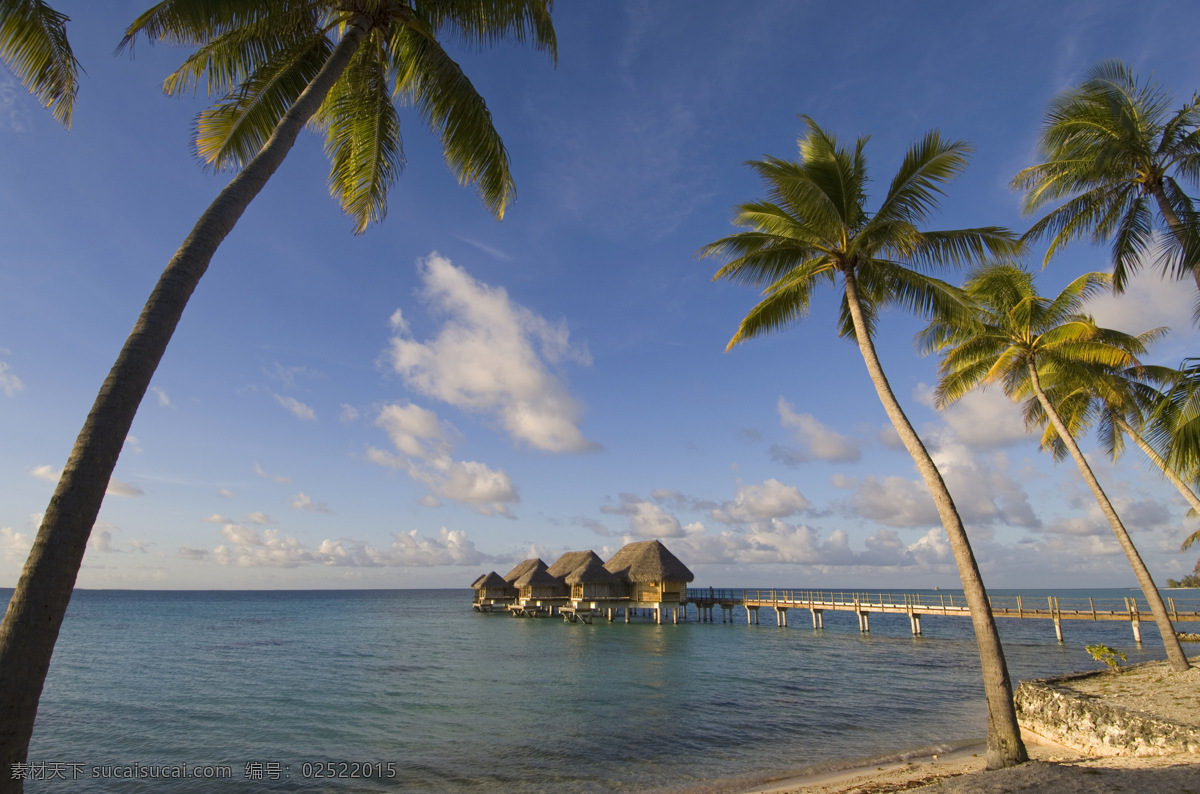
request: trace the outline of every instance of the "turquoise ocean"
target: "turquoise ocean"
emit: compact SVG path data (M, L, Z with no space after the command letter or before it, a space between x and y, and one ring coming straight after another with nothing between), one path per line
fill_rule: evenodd
M799 768L983 738L986 718L976 648L968 619L924 617L922 637L912 637L906 615L874 615L864 636L853 613L826 613L824 630L813 630L808 611L792 610L786 629L775 626L774 611L763 609L759 625L749 626L740 607L731 622L698 623L694 607L687 623L658 625L645 618L590 625L474 613L469 589L358 591L75 591L55 652L30 750L28 792L124 792L490 792L729 791ZM999 620L1012 678L1028 679L1099 667L1083 646L1100 642L1126 652L1130 663L1165 658L1153 621L1143 620L1140 648L1126 622L1063 621L1065 642L1058 644L1050 620ZM1117 600L1138 594L1129 590L1098 591L992 591L994 597L1022 594L1027 605L1045 604L1047 596ZM1200 591L1167 591L1179 609L1196 609Z

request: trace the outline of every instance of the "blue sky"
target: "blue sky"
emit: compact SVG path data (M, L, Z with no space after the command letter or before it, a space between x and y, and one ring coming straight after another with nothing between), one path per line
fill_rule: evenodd
M1200 68L1192 54L1200 8L1190 3L1060 2L952 3L662 2L558 3L558 68L542 54L510 45L456 55L489 104L512 158L519 199L500 223L449 174L418 116L402 111L407 166L391 194L388 218L359 238L325 190L326 164L318 137L306 134L221 248L191 302L131 430L77 583L84 588L456 587L527 557L591 547L605 557L625 542L658 536L710 586L955 587L958 580L944 535L908 455L896 445L855 346L835 336L836 294L829 290L797 329L722 352L756 295L748 288L710 281L720 263L695 257L698 248L731 232L731 207L763 195L746 159L794 156L803 113L846 141L870 133L867 155L879 183L889 179L906 147L931 127L975 145L971 168L950 187L936 226L1027 225L1008 180L1033 160L1035 133L1048 100L1102 58L1119 57L1183 98L1200 88ZM229 175L206 173L190 155L188 129L206 98L164 98L158 86L184 52L139 44L132 57L111 54L142 3L57 1L85 74L72 130L62 131L5 70L0 72L0 538L0 586L12 586L76 433L158 273ZM879 351L896 392L940 464L963 514L990 587L1134 585L1133 575L1074 468L1040 453L1003 394L985 392L940 415L929 406L937 363L913 352L917 320L890 312L880 321ZM1188 572L1196 560L1177 546L1196 526L1181 499L1132 452L1116 464L1092 458L1158 581ZM1171 325L1151 358L1171 365L1196 352L1190 290L1149 276L1092 309L1102 323L1132 331ZM1039 276L1042 292L1056 291L1080 272L1107 269L1105 250L1078 245Z

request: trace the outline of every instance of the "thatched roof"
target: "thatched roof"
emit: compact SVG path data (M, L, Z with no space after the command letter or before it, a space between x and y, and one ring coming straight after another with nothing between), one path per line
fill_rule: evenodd
M562 578L591 561L594 560L602 565L604 561L593 551L578 551L566 552L553 564L548 567L547 571L553 576Z
M621 549L605 564L605 568L615 574L623 576L631 582L672 581L690 582L694 580L693 573L658 540L652 540L628 544Z
M477 581L476 585L472 585L477 589L487 589L510 588L512 585L497 573L493 571L488 574Z
M544 568L533 567L519 578L511 584L518 588L523 588L531 586L536 586L553 585L561 587L563 584L562 580L549 574Z
M621 577L605 568L603 563L598 556L592 556L585 564L575 569L565 577L566 583L572 585L582 583L616 583L621 581Z
M528 559L520 563L507 574L503 577L507 582L512 583L533 569L545 570L548 566L539 558Z
M483 581L486 579L489 574L482 574L474 580L470 586L473 589L478 589ZM496 572L492 572L493 574Z

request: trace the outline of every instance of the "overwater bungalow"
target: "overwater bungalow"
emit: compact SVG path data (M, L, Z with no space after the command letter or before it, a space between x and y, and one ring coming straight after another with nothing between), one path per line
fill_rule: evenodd
M493 571L478 578L472 585L475 592L473 607L476 611L491 611L495 608L506 606L516 601L518 594L518 589L494 571Z
M661 623L666 612L676 622L687 601L687 584L695 579L690 570L658 540L627 544L606 563L591 550L566 552L550 567L539 559L524 560L502 579L517 593L506 605L514 615L551 615L558 611L571 620L580 619L590 622L592 614L605 613L610 621L618 611L623 611L627 623L636 608L645 610ZM475 580L477 604L486 584L499 588L489 574Z
M629 607L653 609L657 620L661 622L663 609L669 610L674 621L678 609L686 602L687 584L694 580L693 573L658 540L651 540L628 544L618 551L604 566L607 570L629 582Z

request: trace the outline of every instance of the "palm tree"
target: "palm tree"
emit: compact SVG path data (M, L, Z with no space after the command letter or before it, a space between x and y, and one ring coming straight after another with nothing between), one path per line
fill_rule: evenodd
M484 101L438 41L446 34L468 44L484 45L509 36L555 54L549 0L341 0L257 0L253 3L201 0L165 0L134 21L121 46L130 46L137 37L199 47L166 82L167 91L183 91L202 79L222 98L197 121L197 150L214 167L244 166L209 206L167 266L104 383L74 447L47 510L0 629L0 769L25 759L42 685L87 542L117 458L138 407L187 302L221 241L282 161L310 118L326 129L326 149L332 162L331 190L362 231L368 222L384 217L387 191L402 162L394 98L415 107L441 141L447 162L461 182L475 183L486 205L499 217L512 197L513 185L507 155ZM0 792L19 790L20 782L0 773Z
M79 66L67 39L65 27L70 18L54 10L43 0L0 0L0 57L14 72L25 86L53 115L65 127L70 127L78 85Z
M836 139L804 116L808 134L799 140L799 162L771 158L747 163L763 178L770 199L739 205L733 223L748 229L707 245L700 253L729 260L713 277L763 287L764 298L745 316L727 349L755 337L793 325L807 315L815 287L843 280L840 334L855 339L884 408L930 490L951 544L970 609L979 649L989 713L987 767L1007 767L1027 760L1013 706L1011 684L988 598L965 530L943 479L893 393L874 349L873 338L878 310L894 304L923 315L935 309L951 317L963 313L960 290L918 271L1016 253L1020 246L1011 232L995 227L947 231L920 231L949 180L965 169L969 147L962 141L949 142L931 131L909 149L877 211L866 210L868 177L864 149L867 139L859 137L852 151L838 146Z
M1012 186L1025 191L1024 210L1031 213L1057 200L1069 199L1032 226L1026 238L1052 237L1045 263L1070 242L1088 236L1094 243L1112 238L1113 290L1120 293L1146 253L1158 248L1157 267L1177 278L1190 274L1200 283L1200 216L1179 182L1195 185L1200 174L1200 95L1173 112L1169 109L1172 99L1155 83L1140 84L1125 63L1111 59L1092 67L1083 83L1058 95L1052 102L1044 122L1039 143L1044 162L1018 172Z
M941 375L935 395L939 408L953 403L980 384L999 382L1010 398L1036 401L1075 463L1112 528L1135 573L1161 633L1169 661L1175 670L1186 670L1189 666L1159 593L1132 540L1075 441L1070 429L1046 392L1051 388L1077 385L1090 372L1104 374L1140 366L1137 356L1144 352L1146 343L1162 333L1160 329L1138 337L1098 326L1080 310L1086 297L1110 286L1110 276L1092 272L1075 279L1053 300L1037 295L1030 272L1010 264L993 264L976 271L967 282L966 291L977 312L971 321L935 319L919 337L923 350L942 350Z

